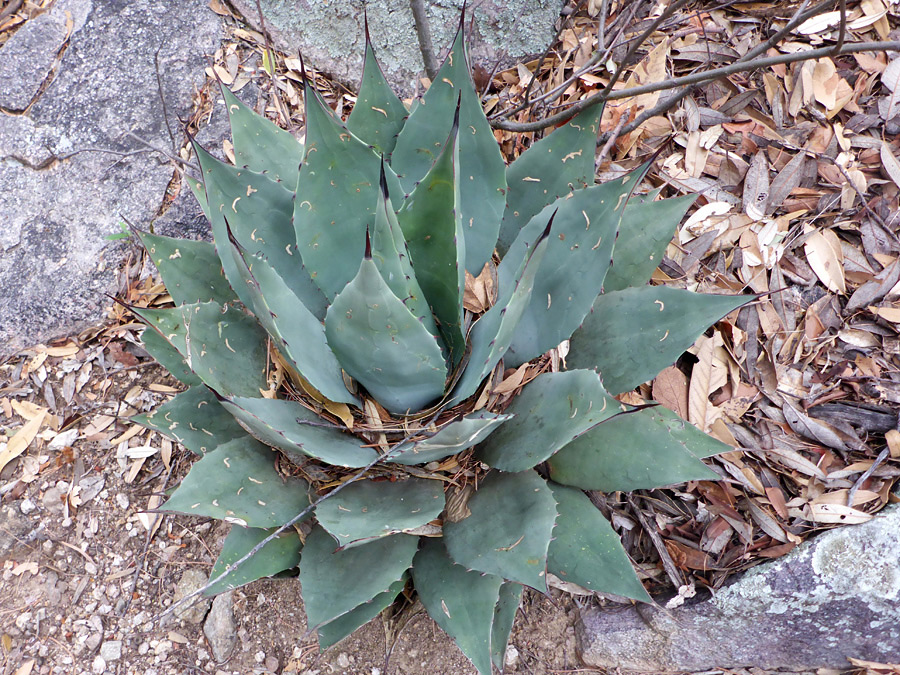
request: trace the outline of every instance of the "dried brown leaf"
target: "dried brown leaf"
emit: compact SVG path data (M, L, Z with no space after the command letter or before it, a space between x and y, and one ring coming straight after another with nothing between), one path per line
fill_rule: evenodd
M836 234L831 230L811 230L804 244L804 249L808 263L822 283L833 292L842 294L846 293L846 283L843 270L843 257L839 241Z

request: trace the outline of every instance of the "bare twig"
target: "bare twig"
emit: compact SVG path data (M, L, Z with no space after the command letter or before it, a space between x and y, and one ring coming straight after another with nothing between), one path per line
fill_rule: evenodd
M499 120L492 122L493 127L516 132L532 132L553 126L566 121L576 114L592 106L610 100L617 100L654 92L668 90L687 85L708 82L739 72L746 72L772 66L816 59L826 56L834 56L833 47L826 47L797 53L786 54L746 61L737 62L718 68L672 79L663 82L653 83L611 92L604 96L601 92L576 103L564 110L543 119L526 123L516 123ZM900 51L900 41L846 43L840 50L840 55L871 51ZM671 97L666 101L671 104L675 97Z
M844 44L846 29L847 18L846 5L846 0L839 0L840 21L837 42L833 49L836 56L839 53Z
M178 147L176 142L175 137L169 122L166 101L163 91L161 75L159 65L159 53L162 47L161 42L154 55L154 61L155 71L158 93L162 108L165 123L172 145L173 150L177 151Z
M150 151L154 151L161 154L177 164L188 167L196 171L199 171L199 167L193 163L185 161L180 157L160 148L157 147L133 133L129 132L126 136L138 142ZM128 153L132 155L137 153ZM104 151L108 153L112 151Z
M320 504L338 493L349 485L361 479L377 464L390 459L394 453L403 448L405 442L415 435L411 434L385 453L377 457L347 480L316 500L283 525L275 530L271 534L261 541L242 557L226 567L224 571L205 585L182 598L182 599L148 621L153 622L158 621L173 613L176 609L188 603L193 604L199 596L221 581L255 555L278 536L289 529L309 515ZM440 413L438 410L429 420L426 427L436 421Z
M540 96L521 103L511 108L497 113L489 117L489 120L505 119L528 107L541 102L555 100L567 90L570 85L586 73L591 71L598 63L605 62L625 30L626 26L630 23L640 6L640 2L632 2L629 6L626 13L619 16L625 18L618 27L617 31L610 44L602 53L598 51L580 68L574 72L563 82L551 90ZM617 17L614 26L619 22Z
M439 69L439 64L434 50L431 33L425 9L423 0L410 0L410 6L413 16L417 37L427 76L433 81Z
M23 0L12 0L12 2L0 12L0 21L2 21L16 12L17 12L23 3Z
M879 454L868 469L860 476L849 491L847 498L847 506L852 508L855 495L864 482L872 475L878 466L890 456L890 447L885 447Z

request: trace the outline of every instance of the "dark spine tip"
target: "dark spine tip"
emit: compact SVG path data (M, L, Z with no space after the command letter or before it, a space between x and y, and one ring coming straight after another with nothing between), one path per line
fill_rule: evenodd
M383 154L381 158L380 179L379 178L381 194L387 202L389 199L389 193L386 179L385 164L384 158Z
M458 31L464 34L465 28L465 21L467 5L467 0L464 0L461 10L460 15L460 20L459 24Z
M366 43L367 47L371 47L371 38L369 28L367 13L367 7L364 7L364 30Z
M556 209L551 216L545 228L535 244L539 243L549 237L553 222L555 217L558 212L558 209Z
M122 213L118 213L119 218L127 225L132 234L140 238L142 234L146 233L140 230L129 220L127 216L123 215Z
M305 62L302 55L302 51L298 50L298 58L300 62L301 68L301 77L305 86L309 87L311 85L305 66Z
M366 231L365 248L364 258L367 260L372 260L372 252L370 231L367 225Z
M243 248L237 240L229 223L226 217L222 216L225 223L227 236L232 245L239 251L237 252L243 252Z
M455 136L458 131L459 127L459 123L461 106L461 92L458 94L454 117L450 135L451 137Z

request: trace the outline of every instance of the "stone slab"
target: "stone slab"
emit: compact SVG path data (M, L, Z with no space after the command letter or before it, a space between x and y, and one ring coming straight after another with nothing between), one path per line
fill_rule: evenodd
M417 79L424 69L409 0L260 0L266 27L279 48L288 52L300 51L316 68L356 88L361 74L365 42L363 29L365 8L376 54L388 78L399 93L408 94L415 90ZM509 64L524 56L542 53L556 36L556 22L565 3L560 0L485 0L467 5L474 16L474 30L470 33L469 46L470 58L491 72L497 62ZM440 58L450 45L457 28L463 0L424 1L434 48ZM260 28L256 0L233 0L232 4L252 26Z
M183 0L177 4L161 0L57 0L50 12L26 24L0 50L0 69L12 68L27 75L16 86L2 94L0 126L0 358L32 344L73 332L102 320L117 268L128 247L104 238L118 232L123 215L139 226L148 227L161 205L174 169L165 160L149 154L115 155L96 150L112 150L127 154L142 147L124 134L132 132L158 147L172 148L157 89L154 55L159 49L159 62L170 119L178 135L177 117L188 115L193 87L202 85L207 54L212 54L220 42L221 22L203 0ZM50 83L25 114L9 114L38 91L59 52L60 16L71 22L70 38ZM17 57L24 50L28 53L33 72Z
M750 667L808 672L821 668L849 669L848 657L883 663L900 663L900 506L890 506L866 524L837 528L805 542L787 556L750 570L735 583L716 592L711 599L671 611L646 606L609 611L594 608L584 611L575 629L579 654L587 666L644 672L693 671Z

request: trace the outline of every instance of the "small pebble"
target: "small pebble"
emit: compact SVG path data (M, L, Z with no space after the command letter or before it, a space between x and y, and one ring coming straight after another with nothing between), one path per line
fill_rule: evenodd
M36 510L37 506L32 500L26 498L21 501L20 506L20 510L24 515L28 515Z
M346 653L340 653L336 660L337 665L341 668L345 669L350 666L350 662L349 658Z
M101 656L99 655L95 657L92 663L92 672L96 675L102 675L106 669L106 660Z
M516 647L512 645L508 645L506 650L505 659L505 665L511 668L515 667L519 660L519 652Z
M120 659L122 654L122 641L118 640L107 641L102 644L100 648L100 655L107 661L114 661Z
M257 651L254 656L256 663L263 663L265 660L266 656L265 652L261 651Z

